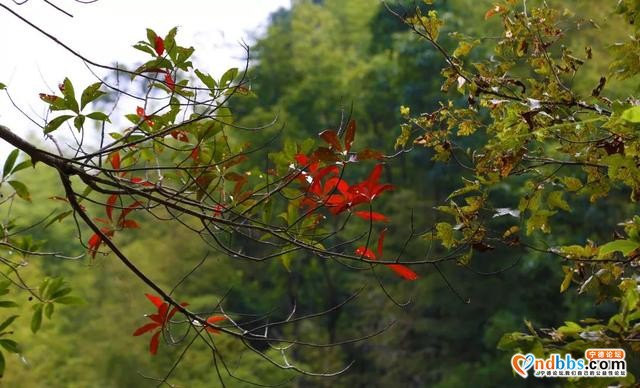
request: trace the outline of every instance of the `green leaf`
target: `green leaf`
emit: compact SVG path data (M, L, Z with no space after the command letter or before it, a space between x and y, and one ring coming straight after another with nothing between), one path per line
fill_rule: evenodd
M141 73L145 71L158 71L158 69L169 69L169 70L173 69L173 65L170 61L165 58L156 58L145 63L136 69L132 75L131 79L134 79L136 75Z
M85 116L81 114L74 118L74 127L79 131L81 130L85 120Z
M70 293L72 290L71 288L65 287L66 288L61 288L57 290L51 295L51 299L56 300L54 299L60 298Z
M34 313L31 322L31 331L35 334L41 328L42 320L43 305L41 304L37 304L39 305L34 306Z
M73 86L71 82L68 78L65 78L63 82L63 88L62 92L66 103L69 109L76 113L79 113L79 109L78 104L75 98L75 92Z
M192 47L187 48L179 47L177 49L177 54L175 60L174 60L176 67L186 71L190 67L192 67L192 63L188 60L196 50Z
M287 271L287 272L291 272L291 265L293 257L292 252L286 252L281 255L281 261L284 267Z
M226 107L222 107L217 110L216 114L216 118L220 121L225 124L232 124L233 122L233 117L232 113L230 109Z
M4 356L1 351L0 354L0 377L2 377L4 373L5 367L5 361Z
M45 287L41 289L40 293L43 298L47 299L51 299L53 294L57 291L63 286L64 282L63 278L61 277L56 277L52 279L51 279Z
M18 343L14 341L9 339L0 339L0 346L7 350L8 352L15 353L19 353Z
M640 106L635 106L633 107L628 109L622 112L621 117L625 120L634 123L640 123Z
M478 181L473 182L467 181L465 181L465 186L452 192L447 198L447 200L449 200L457 196L461 195L466 194L473 191L480 190L480 185Z
M175 41L175 37L177 33L177 27L173 27L167 34L164 38L164 41L165 49L169 54L170 58L174 61L176 60L177 56L177 46Z
M197 69L196 68L195 73L200 80L210 89L211 93L211 94L215 93L217 86L216 82L211 75L202 73Z
M0 83L0 90L2 90L6 89L6 85L4 83Z
M18 316L19 315L15 315L11 316L5 320L0 324L0 332L4 331Z
M70 109L67 105L65 99L58 96L45 94L46 93L40 93L39 96L42 101L46 102L49 106L50 110L55 111L65 110Z
M573 192L577 191L583 187L583 184L578 178L566 176L561 178L562 183L563 183L568 191Z
M437 237L445 248L450 248L454 245L455 241L453 234L453 228L451 224L445 222L441 222L436 225Z
M155 40L157 36L157 34L151 29L147 28L146 31L147 38L149 43L152 47L155 47Z
M83 92L81 96L81 105L80 109L82 110L89 103L94 101L106 93L99 90L102 85L101 81L88 86ZM145 46L150 50L152 50L149 47Z
M4 300L5 301L0 301L0 308L9 308L18 307L17 303L16 303L12 301Z
M581 326L574 322L569 321L565 321L565 326L562 326L557 329L558 332L563 334L570 335L574 335L578 334L584 330Z
M18 196L23 199L28 201L32 201L31 200L30 194L27 188L22 182L13 180L12 181L8 181L8 184L12 186Z
M269 224L271 220L272 214L272 210L273 206L272 205L273 201L272 200L268 200L264 202L264 203L262 211L262 220L265 224Z
M60 222L65 218L74 212L71 210L70 210L59 214L51 219L50 221L45 224L43 228L45 229L47 228L55 222L57 221Z
M558 208L567 211L571 211L571 209L567 202L562 198L563 194L563 191L555 191L551 193L550 193L547 199L548 204L550 209L553 209Z
M17 158L19 154L19 150L18 149L14 149L9 155L5 161L3 169L3 177L7 177L11 172L15 164Z
M155 57L156 55L155 51L144 42L142 42L134 45L132 47L136 49L142 51L151 55Z
M65 296L54 300L56 301L54 302L56 303L68 305L81 305L85 303L83 299L75 296Z
M45 277L40 284L38 292L41 297L44 297L44 293L51 279L47 277Z
M44 308L44 315L49 319L51 319L51 317L54 311L54 304L52 303L47 303Z
M44 133L46 134L54 131L60 127L64 122L73 117L75 117L72 115L64 115L57 117L48 122L44 129Z
M615 240L600 246L599 251L599 257L618 251L621 252L625 256L629 255L632 252L640 247L640 243L630 240Z
M569 287L573 278L573 268L568 266L563 266L562 269L564 273L564 277L560 287L560 291L561 293L567 290Z
M102 112L93 112L88 114L85 116L91 119L99 121L105 121L110 122L109 116Z
M31 160L26 160L22 162L21 162L16 166L13 168L12 173L15 173L29 167L33 167L33 164Z
M219 82L220 88L226 88L230 86L230 85L236 77L238 73L238 69L236 68L231 68L224 73Z

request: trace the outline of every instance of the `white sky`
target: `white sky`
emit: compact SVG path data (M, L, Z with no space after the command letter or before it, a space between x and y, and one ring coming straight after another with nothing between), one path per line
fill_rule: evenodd
M146 27L151 28L163 37L171 27L178 26L178 44L195 47L195 66L218 77L228 68L243 65L244 50L238 45L241 40L251 43L255 33L264 30L270 13L282 7L290 7L290 0L102 0L89 4L80 4L72 0L48 0L74 15L72 19L40 0L32 0L19 7L11 0L0 0L2 4L6 5L86 57L96 62L110 64L116 61L126 64L147 60L146 54L130 47L138 41L146 39ZM66 77L71 78L77 93L96 80L81 61L0 7L0 82L7 85L13 99L25 112L36 118L45 112L46 106L38 97L39 92L58 92L57 85ZM0 123L25 136L37 128L16 110L2 91L0 95ZM0 161L4 160L11 148L0 139ZM97 70L100 76L105 72Z

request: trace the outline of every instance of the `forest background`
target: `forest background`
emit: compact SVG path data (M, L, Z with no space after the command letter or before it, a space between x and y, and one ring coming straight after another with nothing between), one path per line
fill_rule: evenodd
M195 304L201 295L224 295L232 311L268 310L289 304L294 297L305 301L307 313L328 308L365 285L363 300L325 318L303 322L291 330L311 339L333 341L380 329L392 320L397 322L382 334L366 341L295 354L302 365L331 370L355 361L347 373L331 378L297 377L293 386L413 386L460 387L473 380L475 386L524 386L532 382L515 378L508 362L512 354L497 348L504 333L526 330L525 319L537 327L550 327L591 314L610 314L611 305L594 306L594 299L578 297L576 288L560 294L563 273L560 259L543 252L494 249L485 259L473 262L474 272L452 262L441 267L444 276L428 266L418 269L420 281L389 283L389 293L412 302L401 310L371 279L316 259L292 259L286 266L280 261L243 265L210 255L203 267L207 274L185 284L183 291ZM256 96L231 105L240 126L255 127L277 118L284 128L279 140L284 146L316 136L322 129L335 128L345 113L357 120L359 143L393 153L402 121L401 106L416 112L433 111L442 99L440 69L445 65L442 57L376 0L294 1L292 8L272 13L266 32L253 43L249 73ZM129 335L136 328L132 318L149 307L141 295L148 291L121 264L106 256L87 261L32 260L30 277L61 276L72 280L76 294L86 301L85 305L62 309L34 337L27 326L18 327L15 335L23 346L20 357L10 357L3 383L9 386L28 386L111 387L154 385L144 375L163 374L179 350L168 350L152 358L144 342ZM437 223L443 215L434 211L460 183L460 166L433 162L433 152L421 148L398 155L385 171L385 179L398 189L378 199L379 209L391 217L390 228L404 230L413 216L421 226ZM171 285L206 255L206 249L190 232L160 223L152 228L118 237L122 248L162 284ZM628 32L611 9L590 1L563 1L561 7L594 21L608 34L605 38L593 31L571 34L570 41L579 46L588 43L597 54L574 82L577 88L591 89L606 70L606 45ZM455 31L488 39L502 32L499 19L484 19L492 1L448 0L433 4L446 23L442 45L453 52L458 44L446 34ZM620 197L618 206L603 208L585 201L573 204L576 216L563 216L561 226L545 239L550 246L572 242L574 232L588 225L594 236L628 213L627 198ZM51 211L50 193L58 191L55 173L39 166L36 174L24 174L23 182L33 189L31 203L16 202L12 211L23 216L22 223L37 222ZM256 356L220 336L219 345L235 355L229 364L238 376L275 384L292 375L252 359ZM217 379L207 352L192 351L175 375L174 383L189 387L210 386ZM80 252L73 221L69 219L33 233L33 239L47 248L64 252ZM389 234L384 246L391 252L403 246L403 233ZM638 91L631 82L609 85L620 96ZM518 188L503 184L505 204L514 200ZM279 125L261 132L262 141L279 132ZM483 59L491 54L481 46L473 51L472 56ZM517 265L491 276L480 275L511 264L517 258ZM629 354L630 372L638 368L636 356Z

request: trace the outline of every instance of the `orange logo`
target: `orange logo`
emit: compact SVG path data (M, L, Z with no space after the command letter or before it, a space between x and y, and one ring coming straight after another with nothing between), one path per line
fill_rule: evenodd
M535 358L532 354L527 354L526 356L521 354L515 354L511 359L511 364L514 371L524 378L528 378L528 370L533 366Z

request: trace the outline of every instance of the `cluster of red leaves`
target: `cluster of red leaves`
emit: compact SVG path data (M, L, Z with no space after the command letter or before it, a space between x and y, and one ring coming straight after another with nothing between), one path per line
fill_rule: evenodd
M306 194L302 201L301 205L312 210L322 207L326 208L332 215L337 215L346 211L351 211L356 207L363 204L371 205L372 201L383 192L395 189L392 185L379 183L383 168L383 164L377 164L365 180L355 184L350 184L341 177L341 170L338 166L345 162L332 163L327 166L321 167L321 162L329 160L336 152L348 158L355 135L355 122L350 121L346 128L344 146L340 141L337 132L333 130L327 130L320 133L320 137L328 144L329 148L320 148L310 156L303 154L295 154L295 159L302 171L297 179L306 189ZM372 260L382 258L383 243L386 229L380 232L377 249L377 255L372 250L363 246L356 248L356 254ZM399 264L384 264L405 280L417 280L418 275L407 266ZM389 222L388 217L383 214L369 210L363 211L353 211L354 216L375 222ZM379 152L368 150L364 153L357 153L357 157L378 159Z
M147 316L152 322L146 324L139 327L133 334L133 336L139 336L148 332L155 331L150 340L149 352L153 355L157 354L157 350L159 345L159 338L163 330L175 314L179 311L177 307L174 307L169 311L169 304L163 301L160 297L149 294L145 294L148 300L157 308L157 312ZM226 319L226 317L218 315L210 316L206 321L211 325L215 325L217 323ZM213 327L207 327L206 330L211 333L217 334L221 331ZM184 307L188 306L188 303L181 303L180 306Z
M111 238L114 236L116 230L140 228L140 226L135 220L127 219L127 216L134 210L143 204L138 201L134 201L125 207L121 207L120 215L114 218L114 210L120 198L117 194L113 194L108 197L105 206L105 213L108 218L94 218L95 221L104 225L100 230L106 237ZM94 233L89 239L87 245L89 254L94 258L103 240L99 233ZM110 156L109 161L115 171L121 169L120 161L121 162L119 153L115 152ZM138 177L133 177L128 181L133 184L138 184L144 186L155 186L150 182ZM122 172L119 177L125 177L126 173Z
M150 343L149 350L152 355L156 355L159 343L159 337L163 329L167 323L176 313L179 310L175 307L169 311L169 307L168 303L164 302L160 297L148 294L145 295L149 301L157 307L157 313L146 316L153 322L140 326L133 334L133 336L139 336L145 333L156 330L156 331L151 338ZM188 306L187 302L179 304L184 307Z
M318 206L324 206L331 214L336 215L362 204L370 204L373 199L381 193L387 190L394 190L392 185L379 183L383 165L378 163L365 181L352 185L348 184L341 176L341 171L337 163L320 168L320 162L332 159L336 152L348 156L355 138L356 130L355 122L351 120L347 125L344 138L344 146L340 141L338 134L335 130L326 130L319 134L320 138L329 145L329 149L321 147L310 156L299 154L295 155L295 159L299 166L304 169L298 179L307 189L307 195L301 204L312 209ZM386 215L370 211L355 211L355 215L366 220L388 222Z
M386 229L383 229L380 233L379 238L377 244L377 254L370 249L364 246L358 247L355 252L356 254L367 258L373 260L380 258L382 258L383 252L383 246ZM404 265L400 264L384 264L391 269L397 274L404 279L412 281L418 279L418 275L412 270L408 267Z
M302 205L312 209L319 206L324 206L331 214L336 215L352 209L361 204L370 204L376 196L387 190L393 190L393 186L388 184L380 184L379 181L383 167L382 163L376 165L365 181L351 185L341 178L341 172L337 164L319 168L319 161L302 154L297 154L295 158L298 164L305 169L297 179L306 187L307 196L302 200ZM379 212L367 211L354 211L355 215L366 220L387 222L388 218Z

